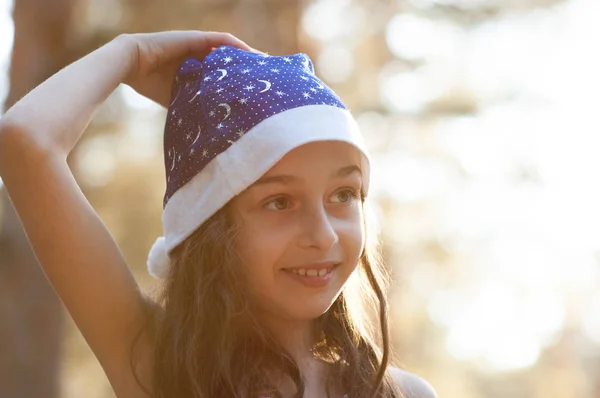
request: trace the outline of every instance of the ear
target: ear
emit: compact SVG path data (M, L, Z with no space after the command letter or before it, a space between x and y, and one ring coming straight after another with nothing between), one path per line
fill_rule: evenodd
M437 398L436 392L430 384L419 376L398 368L389 366L388 371L389 373L400 388L405 398Z

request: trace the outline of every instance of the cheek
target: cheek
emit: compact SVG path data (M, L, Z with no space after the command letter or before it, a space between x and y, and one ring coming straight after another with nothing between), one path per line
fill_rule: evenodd
M352 213L347 215L347 217L341 219L338 229L338 234L340 239L340 243L343 245L349 256L359 258L365 245L366 234L363 213L361 207L357 206Z
M279 310L273 303L278 302L281 293L278 289L278 283L277 274L284 251L284 244L281 233L271 233L269 229L264 228L262 229L258 228L254 229L247 228L238 232L238 252L242 262L242 271L245 275L245 281L251 304L257 310L261 312L265 311L270 313Z
M271 228L263 223L252 222L254 223L247 223L239 227L237 238L237 247L240 254L243 258L248 260L261 259L272 257L277 251L278 246L281 246L282 236L281 230L275 228Z
M365 246L365 238L364 229L359 225L355 224L352 228L348 230L344 237L340 237L340 243L344 246L344 250L348 257L350 263L357 265L361 255Z
M254 226L247 225L239 227L236 246L240 257L242 261L242 267L252 288L256 289L257 286L261 289L272 282L278 267L278 262L282 254L285 247L284 242L284 234L263 226L258 225Z

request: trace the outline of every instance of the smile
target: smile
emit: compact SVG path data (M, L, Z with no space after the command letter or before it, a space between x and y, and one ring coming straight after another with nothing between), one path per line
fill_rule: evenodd
M291 269L290 271L296 274L303 276L315 277L316 276L323 276L325 275L333 269L331 268L329 269L325 268L317 270L316 269L312 269L306 270L308 269L299 268L301 269Z
M326 286L332 278L339 264L335 264L321 268L296 268L284 269L283 271L293 279L307 287L317 288Z

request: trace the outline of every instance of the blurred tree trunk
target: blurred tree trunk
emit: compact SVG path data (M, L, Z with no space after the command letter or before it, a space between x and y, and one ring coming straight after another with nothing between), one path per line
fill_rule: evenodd
M2 191L0 195L3 211L0 232L0 396L7 398L57 397L59 393L59 361L61 349L63 316L60 303L41 270L6 193ZM71 18L74 8L75 0L15 0L14 8L15 36L10 72L10 89L5 108L9 107L31 89L65 65L70 60L66 45L71 33Z

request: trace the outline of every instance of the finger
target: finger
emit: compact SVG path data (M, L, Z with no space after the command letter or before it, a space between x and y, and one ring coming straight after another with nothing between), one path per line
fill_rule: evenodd
M151 40L158 49L162 56L167 59L180 59L191 56L202 58L215 48L224 45L229 45L247 51L254 51L250 46L238 38L228 33L220 32L186 31L170 31L151 34Z
M246 43L232 34L223 32L206 32L204 35L207 44L213 47L218 47L222 45L229 45L243 50L250 51L253 49Z
M266 55L267 53L250 46L246 43L235 36L231 34L222 32L206 32L206 36L205 38L211 47L211 51L215 49L221 45L228 45L239 48L243 50L257 53L261 54Z
M255 48L252 48L251 46L251 51L257 53L265 55L268 55L268 53L261 51Z

